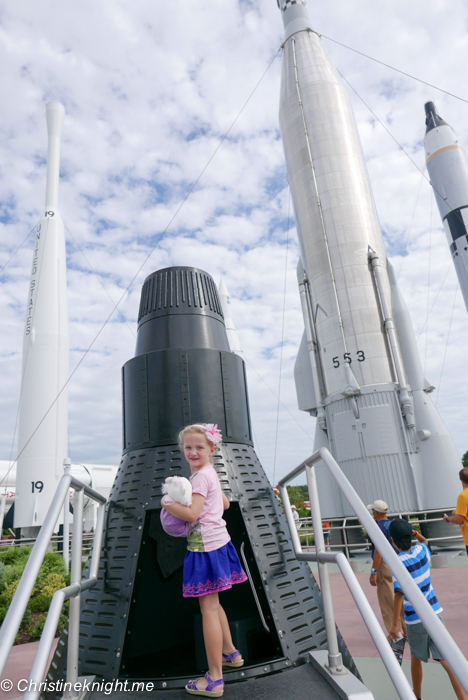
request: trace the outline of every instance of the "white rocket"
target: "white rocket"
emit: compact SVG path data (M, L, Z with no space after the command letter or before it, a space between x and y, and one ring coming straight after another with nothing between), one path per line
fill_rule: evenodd
M218 291L226 328L227 335L231 352L238 354L244 360L244 355L233 320L231 302L229 293L222 277L221 278L218 287Z
M453 129L440 117L433 102L427 102L425 106L426 118L426 132L424 142L426 165L446 234L465 303L468 311L468 155Z
M48 139L47 176L44 216L37 223L25 325L20 403L18 449L14 526L26 529L23 534L34 534L42 523L55 493L58 482L63 474L63 460L67 457L68 393L67 387L69 350L65 243L64 226L58 210L58 198L60 143L65 109L58 101L46 104Z
M383 497L393 511L419 511L453 506L458 488L459 458L451 437L427 394L431 387L424 379L409 315L393 274L390 278L387 258L365 162L348 94L311 24L305 0L278 0L285 28L280 107L280 124L300 246L298 277L305 327L295 369L299 407L317 418L315 448L328 447L366 504ZM326 470L317 470L323 515L330 517L352 514Z

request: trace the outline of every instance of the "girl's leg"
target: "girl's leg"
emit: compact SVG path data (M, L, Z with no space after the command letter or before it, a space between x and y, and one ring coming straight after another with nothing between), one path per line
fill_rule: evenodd
M222 664L223 636L223 630L221 624L219 611L220 607L219 603L218 592L199 597L200 606L203 622L203 634L209 669L208 672L212 680L223 679ZM207 687L207 682L205 678L201 678L196 681L198 689L203 690ZM217 687L221 689L222 685Z
M222 630L223 638L222 652L225 654L230 654L235 651L235 647L233 644L228 620L225 612L221 604L219 604L219 614L220 622ZM240 662L242 658L241 654L234 656L232 660L235 664L235 662Z

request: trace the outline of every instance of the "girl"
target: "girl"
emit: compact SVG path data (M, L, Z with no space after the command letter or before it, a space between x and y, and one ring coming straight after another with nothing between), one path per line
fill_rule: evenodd
M211 697L222 697L224 690L222 667L239 668L244 662L240 653L233 644L226 614L219 602L218 593L246 580L247 576L243 570L221 514L229 507L229 502L222 489L211 459L223 437L215 424L194 424L183 429L179 435L179 443L190 466L193 497L191 507L176 503L166 506L164 497L161 503L166 510L177 518L191 523L188 538L183 574L183 597L199 597L203 626L203 633L209 669L205 676L187 684L186 689L189 694Z

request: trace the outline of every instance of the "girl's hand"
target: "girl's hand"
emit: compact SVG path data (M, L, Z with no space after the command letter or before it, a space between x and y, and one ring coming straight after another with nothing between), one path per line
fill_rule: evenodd
M205 497L199 494L193 493L192 506L187 506L174 502L169 504L163 505L169 513L182 520L189 522L193 522L197 520L203 507L205 501Z

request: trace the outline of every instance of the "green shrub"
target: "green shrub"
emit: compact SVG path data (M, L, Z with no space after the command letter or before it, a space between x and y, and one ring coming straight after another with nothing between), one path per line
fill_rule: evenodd
M31 641L35 641L39 640L42 634L46 619L46 615L42 615L30 629L29 632Z
M27 560L24 560L9 566L8 565L5 573L4 574L0 586L1 590L4 591L11 586L11 584L19 582L24 570Z
M5 573L7 569L6 565L1 561L0 562L0 586Z
M307 537L305 536L300 536L300 541L302 546L313 546L315 543L314 537L313 533L309 533ZM299 534L301 534L300 532L299 530Z
M65 626L66 626L68 618L68 614L65 614L63 611L61 615L60 614L59 622L56 635L61 635Z
M44 613L48 612L52 598L51 596L41 594L35 597L30 600L28 607L32 612L39 612Z
M64 562L63 557L59 554L51 552L47 552L44 558L36 583L35 590L39 591L42 589L45 579L51 574L59 574L63 579L67 575L66 566Z
M10 547L4 551L0 553L0 561L7 565L11 565L16 564L22 561L26 562L29 557L32 548L25 546L21 546L19 547Z
M50 573L43 581L39 591L42 596L48 596L51 598L57 590L59 590L65 586L65 577L57 573Z
M27 608L25 612L19 628L20 631L22 631L31 623L32 619L32 615L31 611Z
M9 604L13 598L20 580L16 580L7 586L4 592L5 596L7 597L8 603Z
M8 608L8 606L6 605L0 605L0 624L2 623L6 615Z

